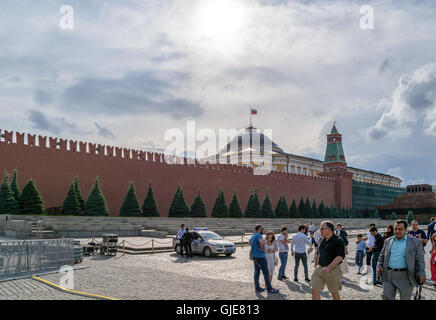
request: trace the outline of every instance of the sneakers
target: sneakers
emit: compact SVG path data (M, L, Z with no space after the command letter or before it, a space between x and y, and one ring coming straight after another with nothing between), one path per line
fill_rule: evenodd
M254 290L257 292L262 292L266 290L265 288L259 288L261 287L257 288Z
M278 293L280 292L278 291L280 290L276 289L273 288L272 290L268 290L268 293L275 293L273 294Z
M294 280L294 282L298 282L299 281L296 277Z
M306 278L305 281L309 283L311 280L308 278Z

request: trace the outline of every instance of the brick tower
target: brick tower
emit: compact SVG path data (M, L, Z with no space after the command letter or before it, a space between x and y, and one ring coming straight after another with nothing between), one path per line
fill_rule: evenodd
M347 171L347 165L342 145L342 136L338 131L336 127L336 121L331 130L330 134L327 134L327 144L323 168L323 173L320 175L335 178L336 181L335 186L335 206L345 208L347 205L350 209L352 206L352 173Z

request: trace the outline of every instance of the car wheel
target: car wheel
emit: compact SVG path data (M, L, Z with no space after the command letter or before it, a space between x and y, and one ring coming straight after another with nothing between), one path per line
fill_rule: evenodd
M229 257L233 254L231 253L226 253L226 256Z
M205 257L210 257L212 256L212 252L210 248L209 247L206 247L205 249L204 247L203 254Z
M175 252L178 254L180 254L180 246L178 243L175 247Z

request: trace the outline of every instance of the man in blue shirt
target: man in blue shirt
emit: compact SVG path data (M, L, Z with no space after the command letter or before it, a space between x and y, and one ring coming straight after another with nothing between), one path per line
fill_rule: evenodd
M271 284L269 278L269 274L266 257L265 256L264 241L262 236L263 228L260 224L255 227L255 232L250 239L251 249L251 255L253 260L254 266L254 278L255 290L258 292L262 292L266 289L260 287L259 280L260 275L260 271L262 271L267 289L268 293L278 293L279 291L278 289L274 289Z
M386 239L378 260L377 267L377 275L383 279L383 300L395 300L396 292L399 291L401 300L410 300L413 291L413 287L425 282L425 268L424 251L422 248L422 243L418 238L407 236L407 222L403 220L397 220L394 226L394 236Z

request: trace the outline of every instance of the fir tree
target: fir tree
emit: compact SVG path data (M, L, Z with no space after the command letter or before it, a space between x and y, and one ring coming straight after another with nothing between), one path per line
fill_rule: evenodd
M85 202L83 197L81 193L81 190L79 184L79 179L76 175L75 179L74 184L75 193L76 191L77 198L80 204L80 212L84 212L84 206Z
M232 199L229 205L229 216L232 218L242 218L243 215L237 195L236 189L234 189Z
M176 195L173 207L173 217L189 217L190 215L190 210L188 204L187 204L185 199L183 190L181 186L179 186L179 190L177 194Z
M313 217L312 209L310 203L308 196L306 199L305 206L305 212L306 210L305 216L309 218Z
M19 205L17 201L16 201L13 193L8 183L9 178L8 174L5 174L3 181L0 187L0 214L18 214L19 212Z
M20 214L33 215L43 215L46 213L44 207L44 202L37 188L33 179L29 179L23 188L20 197L19 204L19 208Z
M319 212L317 206L316 207L316 203L315 199L313 199L312 206L312 214L313 218L320 218Z
M147 194L144 200L142 207L142 212L143 216L149 217L152 216L160 216L158 209L157 203L154 196L154 192L153 192L151 180L149 182Z
M320 218L325 218L326 216L324 211L325 207L324 202L323 204L323 200L321 200L320 205L318 207L318 213Z
M329 204L326 204L323 210L324 214L324 218L332 218L332 211L330 206L327 205Z
M127 192L125 196L121 208L120 206L119 216L133 217L137 217L141 216L141 210L138 198L136 194L135 187L133 183L134 182L130 182Z
M290 218L290 213L284 194L280 199L277 206L276 216L282 218Z
M20 191L18 186L17 177L17 170L14 170L13 174L13 178L10 185L11 192L12 192L14 197L18 204L20 197Z
M85 202L84 209L85 215L94 216L109 216L109 213L106 200L101 190L98 177L96 177L95 182Z
M76 215L80 213L81 211L80 203L78 199L76 190L74 184L75 183L71 184L65 200L64 201L61 212L64 215Z
M308 218L306 217L307 211L305 209L305 205L303 197L301 197L298 207L299 212L301 217L304 218Z
M275 214L273 210L271 201L269 197L269 193L267 190L261 207L261 211L262 217L268 218L272 218L275 217Z
M333 202L331 205L331 210L330 217L333 218L338 218L339 213L337 208Z
M176 192L174 196L170 206L168 215L169 217L173 217L174 215L174 206L178 197L179 194L181 190L181 188L180 183L177 188Z
M229 213L224 194L223 190L219 187L218 195L215 202L214 208L213 208L211 216L215 218L225 218L229 217Z
M410 210L409 209L406 219L409 225L411 224L411 223L414 219L413 212Z
M257 190L252 190L251 193L249 201L248 201L246 209L244 215L245 217L254 218L259 218L261 217L260 204L257 194Z
M293 218L300 218L300 213L298 209L296 204L296 200L294 198L293 200L289 210L290 212L290 217Z
M192 204L191 209L191 217L207 217L207 214L205 205L200 195L200 190L198 190L198 192Z

